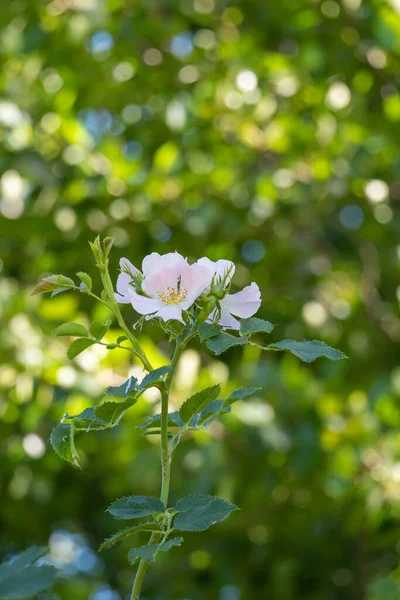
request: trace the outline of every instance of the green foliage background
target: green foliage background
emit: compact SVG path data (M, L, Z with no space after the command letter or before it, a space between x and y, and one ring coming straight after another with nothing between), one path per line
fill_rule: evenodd
M116 236L111 265L116 279L119 258L126 255L138 266L146 253L176 250L193 260L202 255L235 260L235 283L239 288L256 280L264 298L259 316L279 324L269 338L320 338L351 356L347 362L302 364L292 356L260 355L256 348L235 349L216 361L195 347L184 355L173 394L176 407L195 389L222 382L225 392L239 386L261 385L262 393L241 403L218 424L182 444L175 457L172 480L172 501L189 492L220 494L243 509L205 534L187 534L183 546L162 557L148 572L143 599L244 600L257 597L276 600L399 599L400 389L399 345L400 189L400 10L398 1L323 0L278 2L206 0L9 0L0 7L0 139L0 250L2 254L0 292L0 513L2 553L49 541L53 559L64 568L65 578L43 599L116 600L127 596L133 576L126 559L129 543L119 545L98 558L96 547L117 529L104 508L116 498L128 494L159 494L158 441L139 436L134 427L155 410L155 394L135 406L117 429L76 439L85 466L81 472L62 462L49 448L49 433L62 416L99 402L106 386L136 372L121 350L100 352L90 349L68 365L65 340L51 338L51 331L63 321L109 317L85 296L29 297L31 289L45 273L87 271L98 282L87 241L99 233ZM156 367L166 363L171 352L164 338L148 324L141 339ZM131 324L136 316L128 306L124 313ZM110 340L119 334L114 323Z

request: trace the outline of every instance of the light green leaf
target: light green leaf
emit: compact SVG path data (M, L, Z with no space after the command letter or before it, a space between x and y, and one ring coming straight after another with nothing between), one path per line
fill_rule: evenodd
M268 321L255 317L240 320L240 336L246 336L250 335L254 333L261 332L269 333L274 329L274 325Z
M39 282L31 293L33 295L49 292L57 292L64 291L71 288L75 285L72 279L69 278L62 275L53 275L46 277L40 282Z
M52 334L55 337L63 336L67 336L88 337L89 333L86 328L82 325L77 323L68 322L61 325L54 330Z
M92 280L90 276L87 273L83 272L79 272L78 271L77 276L88 290L91 291L92 289Z
M143 391L148 388L156 385L165 375L171 371L171 366L167 365L162 367L161 367L152 371L146 375L140 384L138 388L139 391Z
M259 387L251 387L247 388L243 388L236 390L230 394L230 395L224 402L224 406L227 406L232 404L237 401L254 394L254 393L262 388Z
M67 357L71 360L77 356L86 349L97 342L93 340L88 338L80 338L71 343L67 351Z
M193 395L184 402L179 410L179 414L183 422L187 424L194 416L208 406L212 402L218 398L220 391L220 385L216 385L205 389Z
M95 413L96 417L108 422L107 423L111 426L117 424L127 409L136 404L137 398L131 396L125 400L121 402L105 402L99 406L95 407Z
M106 323L103 323L99 321L93 321L90 326L90 334L97 340L101 340L108 331L111 324L111 321L107 321Z
M336 360L343 359L348 357L340 351L326 345L324 342L315 340L305 340L301 342L290 340L283 340L273 344L271 344L266 348L274 350L287 350L299 358L304 362L311 362L318 358L323 356L331 360Z
M207 495L195 494L184 497L176 502L175 510L179 513L174 522L174 528L180 531L202 531L208 529L210 526L223 520L233 511L238 510L238 507L223 499Z
M28 566L15 573L11 573L5 576L0 579L0 600L18 600L32 597L39 593L48 589L53 584L57 569L51 566Z
M116 341L117 344L121 344L124 341L128 340L128 337L125 335L121 335L123 336L119 336Z
M201 342L203 342L208 339L217 335L222 331L222 327L217 324L213 324L207 323L203 322L205 323L201 323L198 327L198 334L200 338Z
M103 550L110 547L119 541L135 533L142 531L161 531L161 525L155 522L146 522L139 525L133 526L120 531L104 541L99 548L99 552Z
M60 424L53 429L51 433L50 440L53 448L60 458L78 467L79 467L79 457L74 444L74 426L71 424Z
M106 390L106 394L124 398L127 398L132 392L136 390L137 386L137 379L132 376L122 384L119 386L114 386L110 387Z
M177 538L172 538L161 544L153 544L132 549L129 553L128 557L131 564L134 564L138 559L142 559L149 563L153 562L158 552L161 551L165 552L170 550L174 546L179 546L183 543L183 538L179 537L175 537Z
M161 501L157 498L149 496L128 496L120 499L111 504L107 511L118 519L133 519L154 514L163 513L165 512L165 507Z
M225 332L222 332L216 336L209 339L206 344L208 349L212 351L216 356L224 352L233 346L242 345L247 343L247 338L233 336Z

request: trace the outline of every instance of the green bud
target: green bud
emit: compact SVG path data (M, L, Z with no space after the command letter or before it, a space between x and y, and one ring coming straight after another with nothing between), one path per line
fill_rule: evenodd
M205 321L213 311L217 304L217 300L215 296L202 296L198 303L200 305L201 309L198 315L197 320L198 323L201 323Z

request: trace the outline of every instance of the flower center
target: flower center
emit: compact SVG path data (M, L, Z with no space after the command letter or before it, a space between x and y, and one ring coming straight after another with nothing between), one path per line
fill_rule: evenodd
M177 289L169 285L166 292L160 291L158 295L162 302L168 305L173 305L178 304L186 299L188 293L186 289Z

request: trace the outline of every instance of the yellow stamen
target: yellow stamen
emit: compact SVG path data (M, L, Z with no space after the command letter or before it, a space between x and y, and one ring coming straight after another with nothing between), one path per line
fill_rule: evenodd
M186 299L188 293L186 289L177 289L169 285L166 292L158 292L158 296L165 304L169 305L173 305L178 304Z

